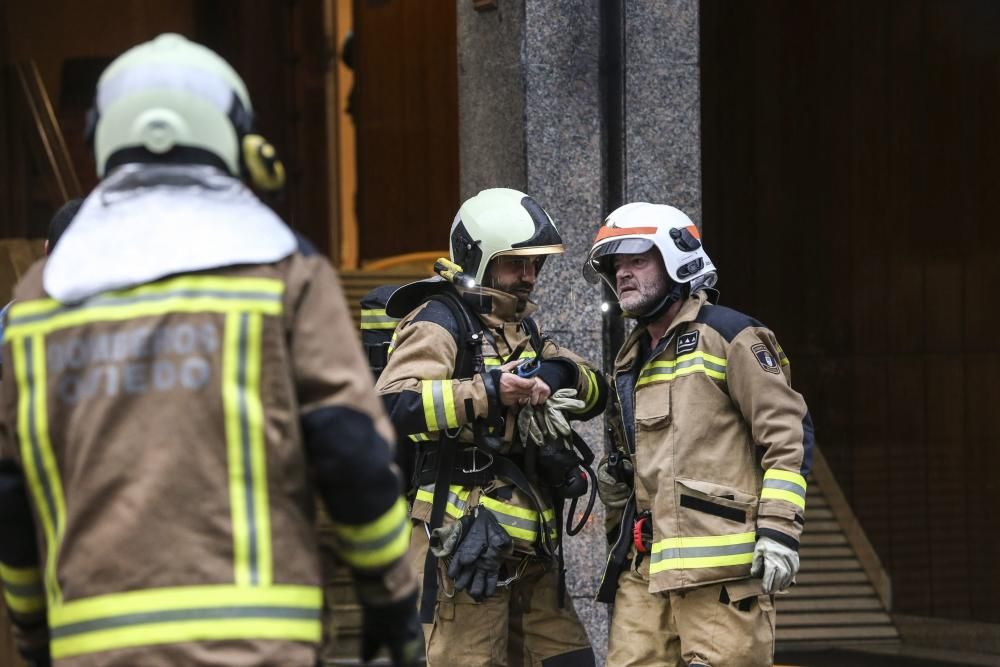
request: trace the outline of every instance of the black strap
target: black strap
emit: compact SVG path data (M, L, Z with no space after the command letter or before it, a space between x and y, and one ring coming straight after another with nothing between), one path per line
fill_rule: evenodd
M478 349L477 336L473 332L472 321L467 309L454 293L435 294L429 299L437 301L448 307L455 319L458 326L457 353L453 377L467 377L476 372L475 368L479 355L474 352ZM431 532L443 524L455 462L458 434L451 435L445 428L437 449L437 471L429 527ZM421 623L433 623L438 588L437 571L437 558L429 548L424 565L423 589L420 604Z
M597 601L610 604L614 603L618 585L619 576L626 566L627 557L632 543L631 529L635 519L636 511L634 494L629 500L624 509L618 538L609 553L606 568L596 597Z

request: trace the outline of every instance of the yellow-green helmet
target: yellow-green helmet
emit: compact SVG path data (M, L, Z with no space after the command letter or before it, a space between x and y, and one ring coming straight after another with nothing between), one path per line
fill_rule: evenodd
M94 107L89 121L98 175L103 177L107 170L122 163L148 161L150 154L161 156L170 152L177 162L213 163L236 176L240 175L241 137L250 131L252 124L252 108L245 84L233 68L216 53L179 35L168 33L132 48L113 61L100 77Z
M481 285L489 260L502 255L537 255L560 254L564 252L563 241L551 218L534 199L520 191L506 188L486 189L464 202L454 220L450 234L451 258Z

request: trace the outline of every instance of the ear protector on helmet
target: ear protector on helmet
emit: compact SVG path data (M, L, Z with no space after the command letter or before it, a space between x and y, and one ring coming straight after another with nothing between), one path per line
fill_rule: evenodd
M263 136L253 132L254 119L253 114L244 107L238 95L234 93L228 115L229 119L236 131L240 147L240 175L250 180L254 187L262 191L275 192L283 188L286 181L286 173L283 164L277 155L276 149ZM87 111L85 123L84 139L93 152L97 127L100 120L100 115L95 101L94 105ZM183 147L171 147L166 150L179 150Z

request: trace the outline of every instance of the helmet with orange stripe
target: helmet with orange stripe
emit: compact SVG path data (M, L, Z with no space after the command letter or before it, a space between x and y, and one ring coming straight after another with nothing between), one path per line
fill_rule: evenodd
M617 295L614 259L616 255L642 254L653 248L658 250L671 283L662 301L641 318L648 319L661 313L673 303L700 289L713 287L717 279L717 273L700 240L700 232L688 216L674 207L635 201L620 207L610 214L596 236L584 267L584 276L593 284L602 278Z

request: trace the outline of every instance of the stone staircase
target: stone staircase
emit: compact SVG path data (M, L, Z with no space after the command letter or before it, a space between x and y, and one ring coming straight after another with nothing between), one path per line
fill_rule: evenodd
M777 597L777 622L776 637L779 647L831 645L878 642L899 643L899 634L888 613L891 600L889 580L846 501L821 454L817 453L813 475L810 476L806 507L807 520L800 548L801 569L789 594Z

